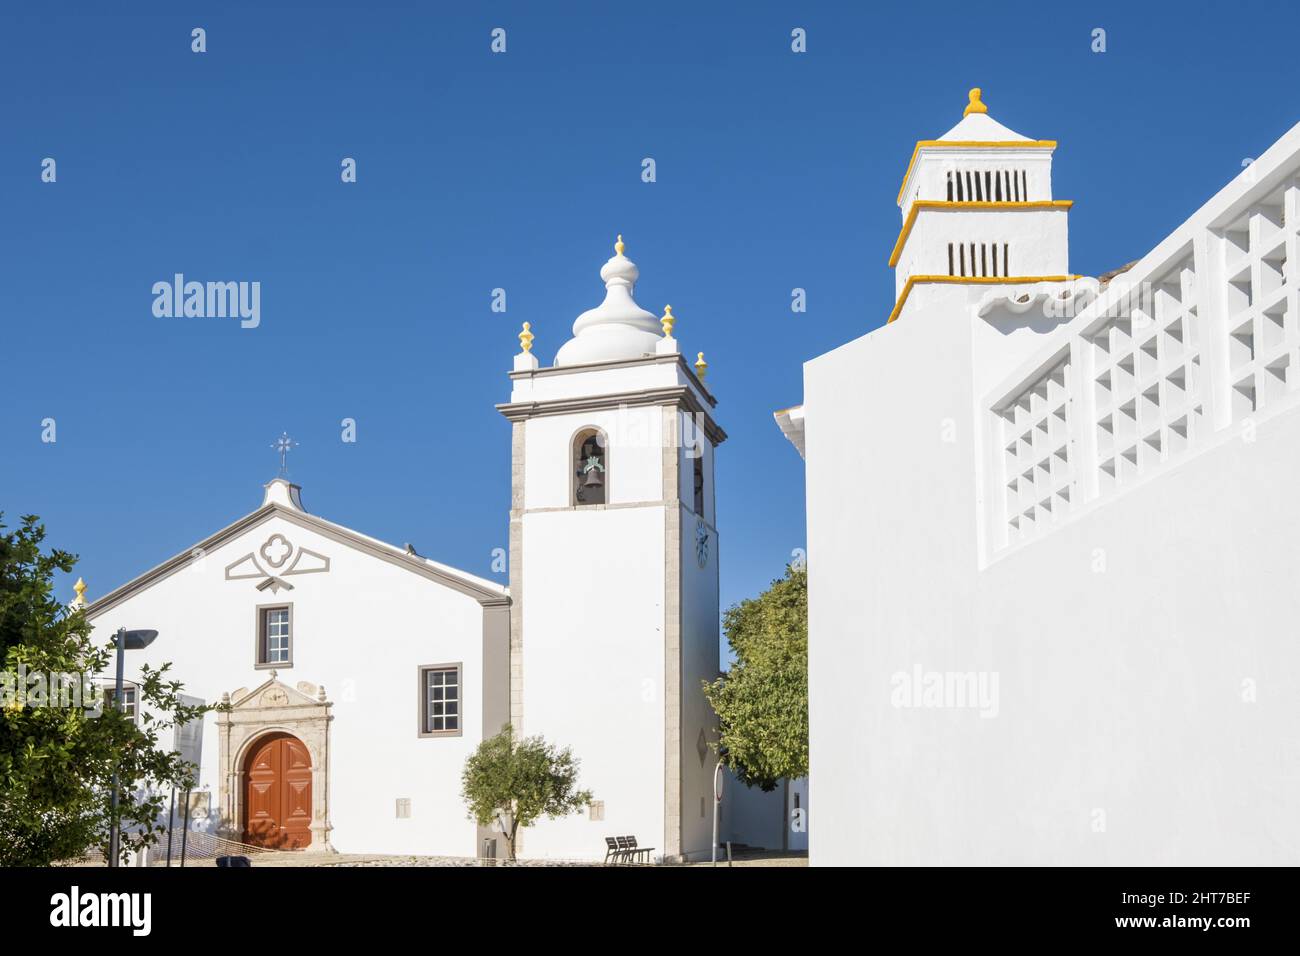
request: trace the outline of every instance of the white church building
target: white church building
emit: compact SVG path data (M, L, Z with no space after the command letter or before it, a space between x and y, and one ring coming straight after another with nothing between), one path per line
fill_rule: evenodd
M956 864L1257 865L1300 863L1300 589L1295 584L1300 555L1300 125L1292 128L1139 261L1099 280L1071 274L1068 257L1069 200L1055 198L1051 179L1055 142L1028 138L995 121L974 89L962 120L942 137L916 143L898 197L902 226L889 261L896 271L896 300L887 324L805 364L803 404L775 416L806 462L810 620L811 791L817 806L810 848L812 864Z
M121 627L157 629L162 636L146 650L127 652L127 677L138 680L140 665L169 663L188 694L229 708L207 715L202 728L199 785L210 797L212 826L230 840L265 846L351 852L475 856L494 835L473 823L460 796L462 768L477 744L509 722L520 732L571 748L581 762L580 785L595 794L589 811L522 830L519 853L533 858L602 859L609 835L632 835L659 860L706 856L711 847L716 720L700 688L719 674L719 543L714 504L714 454L726 436L715 420L702 357L690 367L679 352L670 308L658 319L632 299L638 271L620 240L601 272L606 299L579 317L551 367L540 366L525 322L508 400L497 408L512 423L508 588L330 522L307 511L299 487L282 477L267 484L260 507L88 606L97 639ZM781 805L772 803L768 830L780 831Z

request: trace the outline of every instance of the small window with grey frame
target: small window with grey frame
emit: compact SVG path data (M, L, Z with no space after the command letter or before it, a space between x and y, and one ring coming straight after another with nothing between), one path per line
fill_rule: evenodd
M259 607L258 620L258 666L285 666L290 664L292 659L292 615L290 605Z
M461 731L462 705L462 670L459 664L425 666L420 668L421 702L420 736L460 735Z

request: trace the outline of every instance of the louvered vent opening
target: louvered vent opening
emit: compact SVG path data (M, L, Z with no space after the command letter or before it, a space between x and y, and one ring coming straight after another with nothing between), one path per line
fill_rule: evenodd
M1007 277L1011 275L1009 267L1009 243L987 243L964 242L948 244L948 275L964 277Z
M946 175L946 197L947 201L970 202L1023 202L1028 200L1027 174L1025 170L990 169L978 170L949 170Z

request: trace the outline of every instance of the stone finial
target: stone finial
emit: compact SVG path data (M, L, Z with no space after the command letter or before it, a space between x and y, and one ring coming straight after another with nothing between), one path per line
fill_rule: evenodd
M704 358L704 353L701 351L697 353L697 360L694 364L698 379L703 382L706 376L708 365Z
M672 309L671 305L666 305L664 309L664 314L660 321L663 331L664 336L671 337L675 323L675 318L672 313Z
M76 595L70 606L75 610L84 609L88 603L85 598L85 593L87 586L80 576L72 588Z
M318 701L322 703L326 702L327 698L326 695L326 691L323 685L320 685L318 688L317 697Z
M529 321L522 324L522 330L518 336L520 343L522 352L527 353L531 352L533 341L535 337L531 331L531 325Z
M986 114L988 111L987 107L981 100L982 91L981 88L971 88L968 95L969 102L964 111L963 116L969 115L972 113L982 113Z
M618 234L614 249L615 248L616 255L623 257L625 246L622 235Z

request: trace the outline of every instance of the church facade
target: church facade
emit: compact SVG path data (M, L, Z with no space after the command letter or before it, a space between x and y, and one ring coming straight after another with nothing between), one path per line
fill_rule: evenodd
M472 854L477 833L458 796L460 770L474 746L508 719L509 598L507 589L351 531L306 512L298 487L280 478L268 483L261 507L87 608L97 638L108 639L118 627L155 629L163 636L147 649L126 653L128 683L143 665L168 663L187 694L231 709L205 715L199 758L199 788L208 802L203 815L223 838L258 846L396 852L428 845L430 852Z
M944 136L916 144L898 198L902 228L889 261L896 270L896 302L886 325L805 364L803 404L776 413L777 423L805 458L807 481L811 762L818 825L809 833L812 864L1294 865L1300 858L1300 760L1292 731L1300 722L1300 597L1294 586L1300 464L1300 125L1291 129L1140 260L1099 279L1073 275L1068 265L1068 203L1052 193L1052 141L1030 139L995 121L974 89L962 120Z
M539 822L520 835L521 856L601 860L608 835L632 835L658 859L700 858L711 849L716 720L699 687L719 674L719 546L714 497L714 454L726 436L715 420L702 354L692 367L679 352L670 307L661 319L637 306L632 293L639 274L620 240L601 273L606 299L579 317L551 367L539 365L526 323L512 371L510 400L497 407L512 429L509 587L455 569L327 521L305 510L300 488L281 477L267 484L260 508L89 605L86 613L103 640L119 627L153 627L167 638L127 656L127 677L167 661L188 695L228 706L206 716L195 752L212 828L231 841L282 848L462 856L477 856L496 835L471 821L460 795L462 768L476 745L506 725L572 749L581 762L580 785L595 794L587 813ZM770 820L780 826L781 805L772 801Z

